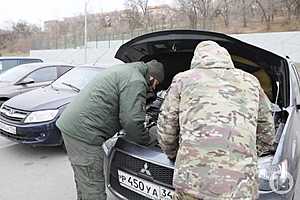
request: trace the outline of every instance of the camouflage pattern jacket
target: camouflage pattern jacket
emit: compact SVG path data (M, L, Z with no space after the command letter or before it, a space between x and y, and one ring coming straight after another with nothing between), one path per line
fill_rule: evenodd
M227 50L212 41L206 41L199 44L195 51L190 70L177 74L174 78L161 109L158 122L158 136L160 145L163 151L172 159L176 158L173 184L177 192L184 192L201 199L218 199L222 200L237 199L255 199L258 193L257 154L262 154L272 148L275 131L269 101L256 78L250 74L235 68Z

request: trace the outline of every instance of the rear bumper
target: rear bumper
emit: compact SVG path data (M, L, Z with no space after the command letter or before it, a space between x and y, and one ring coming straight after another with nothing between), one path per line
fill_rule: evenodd
M8 139L18 143L24 144L39 145L54 146L63 144L62 143L62 139L61 134L59 130L55 125L56 119L48 122L37 123L31 124L17 124L9 122L2 120L0 120L1 122L11 126L16 127L16 134L12 134L7 132L3 130L0 130L0 134Z

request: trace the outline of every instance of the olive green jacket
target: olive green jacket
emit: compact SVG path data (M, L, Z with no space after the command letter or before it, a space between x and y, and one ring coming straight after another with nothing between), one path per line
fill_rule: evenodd
M95 79L90 82L66 108L56 123L61 132L89 144L100 145L103 140L103 136L106 139L111 137L122 128L127 134L127 138L141 144L145 144L149 142L150 138L144 126L145 116L146 95L149 83L147 82L148 78L148 67L145 63L137 62L136 63L122 64L111 67L100 72Z

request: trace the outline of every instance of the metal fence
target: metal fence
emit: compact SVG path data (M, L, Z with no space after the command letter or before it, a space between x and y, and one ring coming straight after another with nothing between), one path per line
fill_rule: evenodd
M128 23L121 24L110 27L97 26L96 21L90 21L87 32L88 44L88 48L101 48L104 43L100 41L106 41L104 46L109 48L115 40L123 41L123 42L138 36L157 31L176 29L190 29L190 27L186 21L171 23L158 24L142 28L136 28L131 31L128 27ZM62 22L55 24L54 25L51 30L46 30L32 36L31 45L30 50L57 49L82 49L85 45L85 39L83 22L79 21L78 24L69 23L69 27ZM240 21L233 21L227 28L222 20L210 19L204 27L201 23L194 29L229 33L244 33L266 31L266 25L266 24L259 20L255 19L248 20L248 26L244 28ZM268 31L276 31L281 30L286 18L281 16L272 22L272 30L267 30ZM298 20L288 25L293 29L291 30L300 30L300 24Z
M82 29L82 32L72 33L71 32L63 34L57 34L51 35L45 32L40 33L33 36L31 46L31 50L54 49L67 49L71 48L75 49L80 48L84 48L84 32ZM146 30L144 29L137 29L133 31L127 32L120 32L113 30L106 30L104 27L102 31L88 30L88 41L93 41L93 46L90 42L88 48L101 48L98 42L107 41L107 46L105 47L110 47L112 41L118 40L122 41L126 41L135 37L149 33L157 31L167 30L174 29L189 29L189 26L179 26L175 27L163 26L153 27ZM205 30L214 30L213 22L210 27Z

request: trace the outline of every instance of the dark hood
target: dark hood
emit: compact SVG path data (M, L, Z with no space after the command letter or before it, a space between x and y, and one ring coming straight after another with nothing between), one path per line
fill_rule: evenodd
M66 104L70 103L70 102L75 95L79 94L77 93L72 90L55 90L50 86L47 87L38 89L19 95L14 97L6 102L5 103L7 106L18 109L28 111L46 110L49 109L56 109Z
M235 68L230 55L226 49L220 46L215 42L211 41L205 41L198 44L194 52L194 54L193 58L191 62L191 68L201 68L203 69L218 68L230 69Z

